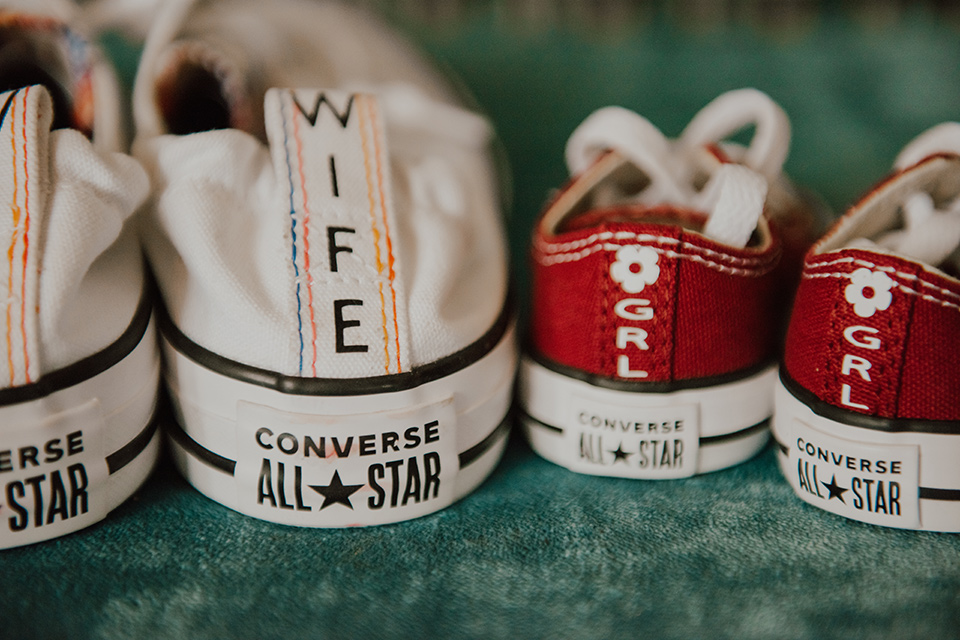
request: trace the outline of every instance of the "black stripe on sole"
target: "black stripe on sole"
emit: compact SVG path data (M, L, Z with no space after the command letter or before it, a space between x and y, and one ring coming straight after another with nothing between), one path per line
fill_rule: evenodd
M102 373L121 361L136 349L146 333L153 308L154 297L152 286L147 285L132 319L128 326L117 340L102 350L63 368L46 374L34 383L16 387L0 389L0 407L34 400L48 396L63 389L77 385Z
M960 490L956 489L943 489L923 487L918 487L919 498L928 500L949 501L960 501ZM777 440L775 442L781 455L785 457L789 457L789 448L785 445Z
M498 441L505 438L509 433L511 425L511 414L508 412L499 425L487 436L479 443L459 454L459 463L461 468L465 467L471 464L492 448Z
M230 475L234 475L236 465L236 461L223 457L204 447L190 437L175 420L169 420L166 425L165 430L172 440L188 453L215 469L222 471Z
M397 392L411 389L455 373L477 362L496 348L501 342L511 326L514 315L512 293L508 291L505 303L492 327L476 341L457 352L433 362L402 373L381 376L358 378L313 378L286 375L234 361L206 349L191 340L177 328L162 305L158 305L157 316L160 333L175 350L204 368L230 378L293 395L338 396L353 396Z
M960 436L960 421L927 420L904 418L885 418L857 413L825 402L793 380L782 365L780 371L780 381L788 392L818 415L832 421L851 426L889 433L924 433L954 435Z
M940 489L935 488L919 487L919 497L923 499L943 501L960 501L960 490Z
M119 471L139 456L144 451L151 441L158 428L159 420L159 413L155 412L153 416L145 427L134 439L106 458L108 470L111 475Z
M769 420L766 419L758 423L737 431L722 435L701 437L698 444L701 448L725 443L746 438L767 429ZM521 410L518 410L523 419L534 425L554 432L560 434L564 433L563 429L543 422Z
M553 372L588 384L595 387L631 393L669 393L682 390L703 388L734 383L755 376L770 367L774 363L767 361L746 369L723 375L665 382L657 382L617 379L590 373L555 362L528 348L523 355L537 364Z
M170 419L165 430L172 439L186 452L210 466L231 475L235 474L236 461L224 457L204 447L189 436L176 421ZM470 465L491 449L496 443L504 438L509 434L511 421L509 412L493 431L484 438L481 442L458 455L460 468Z

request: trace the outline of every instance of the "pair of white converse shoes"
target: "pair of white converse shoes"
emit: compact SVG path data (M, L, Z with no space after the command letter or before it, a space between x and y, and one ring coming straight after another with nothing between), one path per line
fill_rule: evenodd
M48 539L97 522L141 485L157 457L156 403L160 359L177 423L168 425L175 461L200 492L242 513L281 523L318 527L380 524L413 518L443 508L474 489L491 472L503 451L516 358L497 176L489 150L492 132L486 120L464 108L452 90L407 44L365 13L333 3L176 2L153 14L133 92L134 158L122 154L120 97L110 71L93 48L66 26L84 18L65 9L36 16L5 12L0 20L0 82L4 84L0 187L11 207L0 219L2 254L0 429L0 549ZM138 232L161 295L151 296L137 240Z

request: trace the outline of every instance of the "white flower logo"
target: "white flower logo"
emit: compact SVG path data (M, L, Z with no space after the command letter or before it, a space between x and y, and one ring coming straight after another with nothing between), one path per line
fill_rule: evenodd
M892 301L891 287L896 283L884 273L879 271L872 271L866 268L859 268L851 274L851 283L845 289L845 299L852 304L857 315L865 318L873 316L876 311L885 310L889 307Z
M628 293L637 293L643 290L645 286L656 282L660 273L660 268L658 264L659 254L651 248L637 245L621 246L616 253L616 261L610 265L610 275L613 280L619 283L624 291Z

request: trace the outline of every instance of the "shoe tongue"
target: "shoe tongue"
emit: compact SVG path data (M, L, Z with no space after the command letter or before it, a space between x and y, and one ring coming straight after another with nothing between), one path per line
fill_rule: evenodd
M756 92L734 92L701 112L680 140L670 141L651 123L637 114L618 107L608 107L591 114L571 135L566 148L567 163L572 175L582 174L612 149L636 169L641 179L632 181L641 186L640 190L620 189L616 180L619 167L612 167L608 176L594 188L595 206L642 205L650 207L672 206L681 209L699 209L709 218L702 233L715 241L736 248L744 248L756 228L763 211L768 185L764 176L742 164L732 162L716 145L718 139L749 122L756 115L758 132L764 134L764 144L755 145L745 151L743 160L770 164L764 168L778 177L789 136L780 130L789 128L778 119L782 112L767 99L760 101ZM767 111L758 107L759 115L747 108L742 114L739 109L746 100L748 107L756 103L774 110L777 117L763 118ZM698 191L702 179L706 184ZM783 135L773 136L771 130Z
M947 153L960 154L960 123L946 122L933 127L918 136L904 147L898 156L894 164L895 170L902 170L919 162L928 156L938 153Z
M762 214L767 193L767 182L763 177L744 166L733 164L723 164L711 177L706 185L698 195L699 207L710 212L703 234L709 238L726 245L738 248L745 247L757 226Z
M635 210L639 207L655 212L658 220L663 220L664 212L675 209L679 221L681 217L688 223L690 211L697 211L706 216L706 222L698 232L717 242L735 248L745 248L756 229L763 211L768 188L767 181L756 172L740 164L724 163L713 168L709 178L699 192L692 191L680 197L665 199L655 190L643 189L637 194L629 195L629 188L624 185L622 168L619 172L616 167L594 187L590 210L609 210L611 215L620 216L624 206ZM564 225L567 229L580 228L584 223L573 220ZM582 214L578 217L594 219L589 214Z
M899 203L902 224L900 228L884 231L872 237L854 239L847 246L870 249L880 248L909 259L920 261L929 265L939 267L949 263L960 266L960 193L950 199L937 203L928 191L917 190L900 197ZM894 164L896 170L906 173L914 171L913 167L930 156L943 153L960 154L960 123L948 122L936 126L926 131L907 144L898 156Z
M883 233L872 239L860 238L853 241L849 246L870 249L878 247L910 259L917 260L932 266L940 266L949 261L960 250L960 197L944 205L940 209L936 208L933 199L928 193L916 192L906 198L902 205L904 227Z

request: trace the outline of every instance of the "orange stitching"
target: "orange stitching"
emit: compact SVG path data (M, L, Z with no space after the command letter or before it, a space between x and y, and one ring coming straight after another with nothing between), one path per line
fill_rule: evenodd
M312 274L310 270L310 247L309 243L310 223L310 217L307 192L303 167L302 148L302 143L299 132L299 121L297 116L298 110L292 110L293 133L297 151L297 161L303 201L304 211L303 223L304 229L303 237L304 247L304 263L306 275L309 313L311 329L311 342L313 355L311 365L312 376L316 376L317 348L317 333L312 292Z
M23 362L24 374L29 385L32 381L30 377L30 351L27 347L27 256L30 252L30 173L27 163L27 97L30 93L30 86L23 91L23 276L20 280L20 332L23 336Z
M378 276L383 274L383 265L380 253L380 234L377 224L375 198L369 156L368 141L364 119L364 107L367 103L365 96L360 96L357 102L359 126L361 137L365 168L371 219L371 227L374 235L376 260L377 264ZM382 326L384 338L385 368L386 373L390 374L389 343L385 304L382 282L377 281L380 295Z
M25 321L26 311L26 286L29 245L30 214L29 203L29 179L27 149L27 98L30 90L28 86L24 92L24 106L22 115L23 123L22 133L23 137L23 158L25 182L24 211L24 221L22 263L21 294L21 331L23 342L25 380L28 385L31 381L30 370L30 361Z
M397 367L397 373L402 372L400 356L399 333L397 315L396 292L394 287L395 273L394 264L395 260L392 250L392 242L387 215L383 177L382 165L380 161L381 149L377 119L376 103L372 101L369 104L375 151L375 155L382 219L385 231L388 255L389 275L389 283L392 301L394 333Z
M15 96L11 103L11 140L13 163L13 197L11 205L11 211L13 219L13 227L10 245L7 253L8 259L8 298L6 302L6 347L11 386L15 383L15 367L12 357L11 317L13 282L13 256L17 240L20 215L20 210L17 203L18 193L18 185L15 126L16 122L15 113L17 101Z

